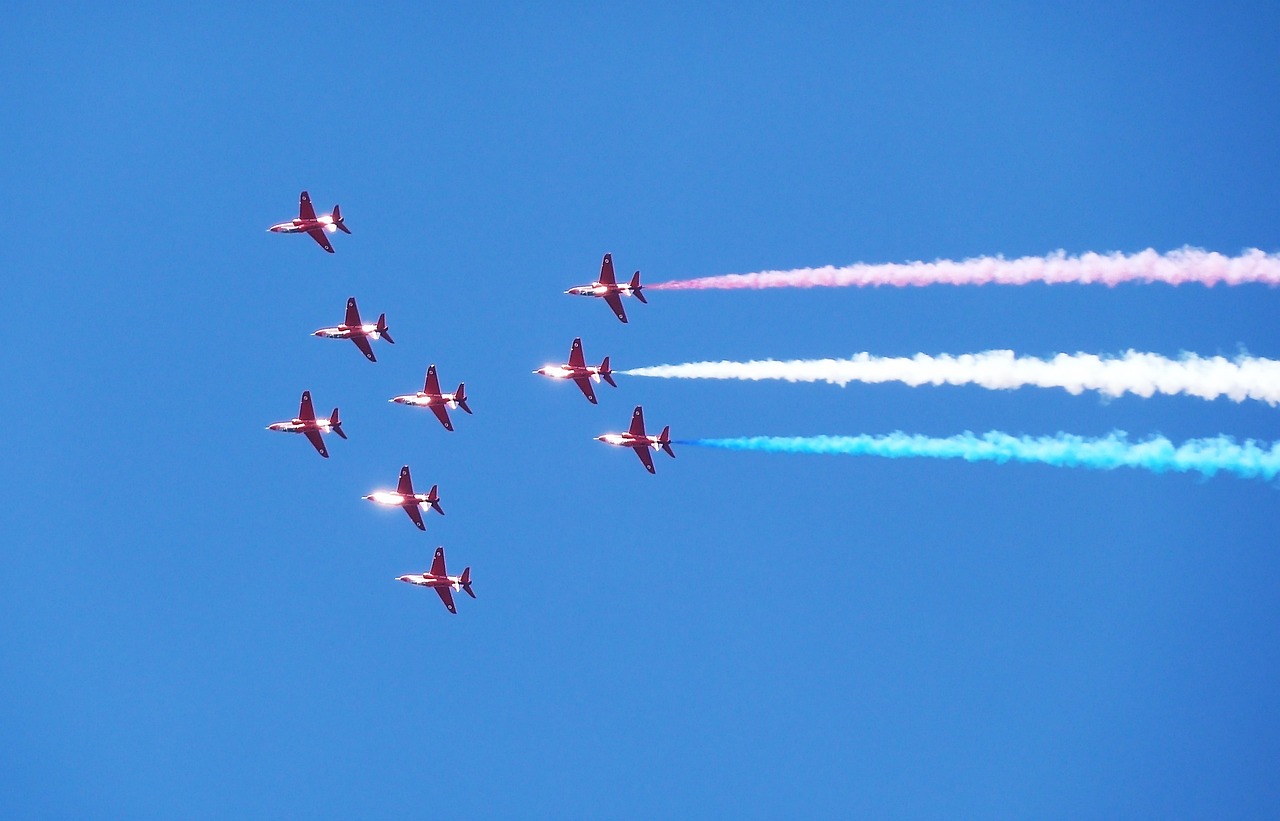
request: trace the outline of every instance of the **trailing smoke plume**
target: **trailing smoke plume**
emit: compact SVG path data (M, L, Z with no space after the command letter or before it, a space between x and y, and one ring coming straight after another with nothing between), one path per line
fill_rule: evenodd
M1013 351L999 350L974 354L931 356L921 353L911 357L876 357L864 352L847 359L698 362L637 368L623 371L626 375L665 378L736 380L783 380L791 382L826 382L842 386L854 381L868 383L899 382L909 385L977 385L990 389L1012 389L1027 386L1062 388L1075 395L1089 389L1114 398L1129 393L1144 397L1160 394L1184 394L1210 400L1224 396L1237 403L1249 399L1280 405L1280 361L1240 355L1233 360L1185 354L1175 361L1155 354L1130 351L1115 359L1086 354L1058 354L1048 359L1015 356Z
M952 261L871 264L861 263L848 266L766 271L671 281L647 286L650 290L753 289L786 287L919 286L938 284L962 285L1047 283L1052 284L1070 283L1115 285L1129 282L1179 284L1187 283L1236 285L1247 283L1280 284L1280 256L1251 248L1236 258L1189 247L1163 254L1150 249L1132 255L1087 253L1069 257L1062 251L1042 257L1026 257L1010 260L998 256Z
M1001 432L990 432L979 436L968 432L947 438L934 438L897 432L880 436L755 437L681 440L672 444L737 450L811 454L868 455L895 458L963 459L967 461L1018 462L1109 470L1121 467L1141 468L1155 472L1196 472L1210 477L1221 471L1246 478L1274 479L1280 471L1280 443L1236 442L1229 437L1190 440L1177 446L1162 436L1131 443L1123 432L1114 432L1103 438L1091 439L1062 433L1048 437L1017 437Z

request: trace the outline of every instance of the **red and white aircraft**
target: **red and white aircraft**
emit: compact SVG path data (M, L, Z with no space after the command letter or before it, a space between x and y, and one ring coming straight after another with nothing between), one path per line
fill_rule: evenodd
M408 574L397 577L395 580L421 586L434 588L449 612L455 614L457 613L451 591L464 591L474 599L476 597L471 587L470 568L466 567L460 576L447 576L443 547L437 547L430 571L422 574Z
M269 430L304 434L323 458L328 458L328 454L322 438L323 433L334 432L344 439L348 438L342 429L339 417L339 410L335 407L330 417L317 419L312 403L310 391L303 391L301 398L300 409L297 417L289 421L277 422L267 426Z
M385 313L381 314L375 324L362 323L355 298L351 297L347 302L344 323L335 327L322 328L313 332L313 336L335 339L350 339L371 362L376 362L376 358L371 348L370 340L385 339L389 344L394 344L387 327Z
M455 393L441 393L435 365L431 364L426 373L424 389L416 393L392 397L389 402L420 407L429 407L447 430L452 432L453 428L446 408L460 408L469 414L473 413L467 404L464 383L460 383Z
M620 285L616 281L611 254L604 254L599 280L590 285L574 287L564 292L568 294L604 298L621 322L628 323L621 299L622 295L633 296L643 303L648 303L642 292L642 287L640 283L640 271L636 271L629 283Z
M415 493L413 489L409 466L405 465L401 470L396 491L377 491L362 498L379 504L402 507L420 531L426 529L421 513L421 505L428 505L442 516L444 512L439 503L438 486L433 484L427 494Z
M332 213L317 217L307 191L303 191L300 196L299 217L288 222L279 223L270 227L268 231L279 233L308 233L327 253L335 253L326 235L326 232L331 233L340 230L351 235L350 230L346 227L338 205L334 206Z
M658 436L650 436L646 434L641 406L637 406L633 412L630 428L626 433L605 434L594 438L608 444L632 448L650 474L656 473L649 449L662 450L672 457L675 456L670 443L670 427L666 425Z
M575 338L572 343L568 364L562 365L547 365L532 372L553 378L573 380L592 404L597 404L597 399L591 384L592 379L598 383L602 379L612 386L617 387L612 377L610 359L607 355L599 366L586 366L580 338Z

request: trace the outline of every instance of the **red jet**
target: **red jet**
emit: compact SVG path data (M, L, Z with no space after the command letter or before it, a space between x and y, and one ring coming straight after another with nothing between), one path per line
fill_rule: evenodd
M455 393L441 393L435 365L431 364L427 370L424 389L416 393L392 397L389 402L420 407L429 407L439 420L446 430L453 431L453 427L449 418L446 408L460 408L469 414L473 413L466 402L465 383L460 383Z
M633 412L632 420L628 432L619 434L606 434L594 438L608 444L633 448L649 473L656 473L649 449L662 450L674 459L675 455L670 444L670 427L666 426L657 437L646 435L641 405L637 406Z
M377 491L362 498L379 504L402 507L419 530L426 531L421 512L421 505L428 505L442 516L444 512L439 503L438 485L432 485L427 494L414 493L409 467L405 464L400 473L397 491Z
M339 417L339 410L335 407L330 417L317 419L312 403L310 392L305 390L302 394L298 417L289 421L273 423L266 428L270 430L304 434L323 458L330 457L323 442L322 434L332 431L344 439L348 438L342 429Z
M317 217L307 191L303 191L300 196L299 217L291 221L276 224L269 228L269 232L286 233L295 233L304 232L311 236L326 252L333 254L334 250L325 234L340 230L351 235L350 230L346 227L338 205L334 206L332 213Z
M371 362L377 361L370 344L370 340L384 339L391 344L395 344L388 332L385 313L381 314L375 324L366 324L361 321L355 298L351 297L347 302L345 318L343 324L335 327L322 328L313 332L313 336L337 339L350 339Z
M621 299L621 295L633 296L643 303L648 303L641 291L640 272L637 270L628 284L619 285L616 281L611 254L604 254L599 280L587 286L576 286L566 291L567 294L604 298L621 322L628 323Z
M474 599L476 597L471 587L470 568L465 568L461 576L448 576L445 567L444 547L438 547L435 553L432 566L429 572L422 574L408 574L397 577L395 580L421 586L434 588L449 612L456 615L456 610L451 591L464 591Z
M611 375L610 358L606 356L599 366L586 366L580 338L575 338L572 344L568 363L564 365L548 365L532 372L538 374L559 379L572 379L592 404L597 404L597 399L591 384L592 379L599 383L602 379L612 386L617 387Z

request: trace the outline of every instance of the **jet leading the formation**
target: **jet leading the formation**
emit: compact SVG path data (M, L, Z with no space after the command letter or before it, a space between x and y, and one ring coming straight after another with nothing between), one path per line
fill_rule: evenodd
M430 408L447 431L454 431L446 408L460 408L468 414L473 413L467 404L464 383L460 383L455 393L441 393L435 364L431 364L426 373L424 389L416 393L393 397L388 401L399 404Z
M409 466L405 465L401 470L396 491L377 491L362 498L379 504L402 507L419 530L426 531L420 505L428 505L442 516L444 512L439 503L438 485L433 485L426 494L414 493Z
M586 366L580 338L575 338L572 343L568 364L562 365L548 365L532 372L556 379L572 379L592 404L598 404L591 382L604 380L613 387L617 387L612 377L610 366L610 358L606 356L599 366Z
M279 233L308 233L327 253L335 253L325 232L332 233L339 230L351 235L351 230L346 227L338 205L335 205L331 214L317 216L307 191L303 191L300 196L299 215L296 219L271 226L268 231Z
M633 296L643 303L648 303L642 292L639 270L635 272L629 283L619 285L616 281L611 254L604 254L599 280L589 285L572 287L564 293L568 294L603 298L608 304L622 323L628 322L621 300L622 295Z
M388 332L385 313L381 314L375 324L362 323L355 297L350 297L347 302L344 323L335 327L322 328L313 332L313 336L335 339L350 339L371 362L377 361L371 347L370 340L384 339L391 344L395 344Z
M656 473L649 449L662 450L674 459L675 455L670 444L670 427L666 425L658 436L646 435L641 405L634 409L629 430L625 433L606 434L596 437L597 440L612 445L632 448L650 474Z
M343 440L348 438L342 429L339 417L339 410L335 407L330 417L317 419L309 391L303 391L298 416L292 420L273 423L266 428L269 430L304 434L322 457L328 458L329 456L321 435L330 432L337 433Z
M437 547L430 571L423 574L408 574L397 577L395 580L421 586L434 588L449 612L455 614L457 613L451 591L464 591L474 599L476 597L471 587L470 568L466 567L460 576L447 576L443 547Z

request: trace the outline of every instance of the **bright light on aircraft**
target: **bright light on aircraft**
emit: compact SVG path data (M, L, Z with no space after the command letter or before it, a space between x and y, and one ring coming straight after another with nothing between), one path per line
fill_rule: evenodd
M401 504L401 499L397 494L385 491L378 491L370 495L370 499L378 503L386 505L393 505L397 506Z

